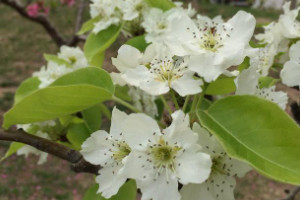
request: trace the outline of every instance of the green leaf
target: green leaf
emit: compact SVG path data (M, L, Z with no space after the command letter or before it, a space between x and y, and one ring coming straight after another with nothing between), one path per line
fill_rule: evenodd
M145 50L149 44L149 43L146 42L145 37L144 35L140 35L142 36L137 36L130 39L125 43L127 44L134 47L138 49L142 52L145 51Z
M300 153L300 129L298 125L281 109L277 105L273 103L255 96L246 95L244 96L231 96L217 101L206 111L199 111L197 114L201 124L216 136L225 148L227 152L231 157L242 160L247 162L260 172L265 175L276 180L292 184L300 185L300 161L299 157Z
M249 57L245 57L244 61L238 66L238 69L240 72L245 69L248 69L250 65L250 58Z
M249 43L250 47L255 48L264 48L266 45L266 43L257 43L252 40L251 39Z
M210 83L205 93L205 94L210 95L216 95L227 94L235 91L236 89L236 87L234 81L235 77L220 77L215 81Z
M84 52L89 62L93 61L95 56L99 55L105 51L117 38L119 35L122 25L117 26L113 25L107 29L100 32L96 34L93 33L89 35L86 42L84 46Z
M90 19L83 24L81 28L78 32L77 35L81 35L87 32L92 30L94 28L94 24L99 21L101 20L101 16L100 15L94 18Z
M95 55L91 61L89 61L89 64L94 67L102 68L105 57L105 52L101 52L101 53Z
M40 90L38 90L25 97L19 102L14 105L4 116L4 122L3 127L8 129L11 125L18 124L24 124L48 120L60 117L80 111L107 100L111 98L114 92L114 86L108 73L101 69L92 67L88 67L74 71L61 77L48 87Z
M145 0L151 7L155 7L161 9L161 10L166 11L175 7L177 6L171 1L169 0Z
M273 77L260 77L259 80L259 84L260 88L268 88L276 84L279 80L280 79L271 78Z
M0 162L1 162L7 158L14 154L21 148L26 144L16 142L12 142L9 147L8 151L6 153L0 160Z
M51 61L57 63L59 65L65 65L67 67L72 67L72 65L65 60L60 58L57 56L56 55L44 54L44 58L49 62Z
M133 180L129 180L131 181L128 181L122 186L117 194L112 197L108 199L101 197L101 195L97 194L96 193L98 189L98 185L93 185L85 194L83 200L136 200L136 196L137 194L136 190L137 190L135 181Z
M40 84L40 80L36 77L32 77L28 79L24 80L17 90L15 94L14 101L16 103L17 103L26 96L37 90L38 90Z
M106 200L99 194L97 194L98 186L99 185L95 184L86 191L82 200Z
M102 120L102 115L101 111L102 107L100 105L96 105L94 106L82 111L82 115L87 125L92 132L94 132L100 129L101 124Z
M81 148L82 143L88 138L91 134L90 130L88 128L85 123L74 123L70 125L67 132L67 137L69 141L73 146L76 150L80 150Z
M164 105L163 101L159 98L154 101L158 111L158 113L155 117L156 120L160 120L163 116L164 109Z
M129 88L128 86L124 86L116 85L115 88L115 96L123 100L127 101L131 101L132 99L128 94Z
M48 87L50 87L63 86L85 84L100 87L108 91L112 94L114 93L114 86L110 76L106 71L95 67L87 67L85 68L79 69L71 73L69 73L59 78Z

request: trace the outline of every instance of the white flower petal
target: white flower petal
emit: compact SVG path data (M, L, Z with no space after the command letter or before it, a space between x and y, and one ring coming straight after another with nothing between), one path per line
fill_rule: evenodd
M140 84L140 88L149 94L155 96L167 93L170 89L168 85L167 81L161 82L163 81L158 81L154 79L150 79L149 81L143 82Z
M113 137L115 139L119 139L121 136L123 132L123 124L126 119L129 116L126 113L119 110L115 107L114 108L112 112L111 125L110 129L110 133Z
M207 154L199 152L195 152L191 153L188 152L183 154L177 158L175 166L176 166L176 171L180 179L179 180L182 184L193 183L201 183L205 181L209 177L211 170L212 162L210 156ZM189 151L194 151L199 148L197 145L191 146L191 150L186 150ZM180 163L180 165L177 164Z
M199 79L200 80L197 80L193 79L193 74L187 72L180 78L176 80L171 83L171 87L181 96L192 95L199 93L202 91L202 88L199 86L203 85L203 81Z
M200 76L204 78L206 82L211 82L217 79L226 69L227 68L223 69L224 68L219 65L215 65L214 62L214 58L213 54L208 53L206 54L202 54L195 56L191 56L190 58L190 62L189 69L193 71L198 73Z
M111 145L110 141L106 140L106 138L110 136L108 134L106 131L101 130L94 132L82 145L82 150L80 151L84 157L85 160L93 164L98 165L103 165L107 162L111 160L111 156L112 154L109 150L109 149Z
M291 60L300 60L299 56L300 46L300 42L299 40L296 44L292 45L289 51L289 55Z
M173 119L172 123L168 128L164 129L165 136L169 142L173 144L176 143L181 146L185 148L187 148L197 143L198 137L196 133L191 130L189 123L190 123L189 116L190 115L185 115L180 109L172 114L172 119Z
M123 79L129 84L133 86L139 87L142 81L143 83L145 80L149 80L150 73L146 67L141 65L133 69L129 70L126 71L122 76Z
M292 60L285 63L283 68L280 74L281 78L283 83L289 86L296 86L300 85L300 65L299 63Z
M124 167L122 171L128 178L143 180L144 179L152 179L155 177L151 177L153 170L152 166L146 161L149 159L151 159L151 157L144 152L136 151L132 151L129 155L124 162Z
M121 86L125 86L126 85L126 81L122 78L122 74L121 73L117 73L113 72L111 73L110 74L110 75L114 84L117 84Z
M115 67L121 72L125 72L127 70L136 68L140 63L139 64L139 60L142 56L142 55L139 50L129 45L125 45L122 45L118 51L118 55L117 58L112 58L112 62Z
M233 43L231 44L239 43L243 43L244 45L248 44L248 43L253 35L256 23L256 21L253 15L244 11L240 11L232 17L227 23L231 25L233 27L233 31L231 32L230 39L231 39Z
M181 192L180 192L182 196L182 200L235 200L234 195L235 179L232 177L223 176L219 176L217 175L210 179L206 182L202 184L190 184L182 188Z
M166 175L161 175L154 181L146 182L137 180L137 186L141 189L142 195L142 200L150 200L148 199L157 200L180 200L180 195L178 191L178 184L177 180L173 177L171 177L167 178Z
M101 193L103 197L108 198L109 198L117 193L120 187L124 184L127 179L125 176L121 175L118 173L120 170L121 166L119 166L115 165L114 167L110 166L105 167L100 170L99 169L99 174L96 178L96 181L99 185L98 193Z
M234 79L236 86L236 94L240 95L247 94L255 94L257 89L259 77L259 74L256 72L256 68L252 67L249 68L244 70L243 70L235 80Z
M124 135L123 135L129 146L133 149L139 149L149 141L147 140L155 141L156 137L155 138L154 133L159 135L160 134L160 130L155 120L148 116L144 114L130 114L124 123Z

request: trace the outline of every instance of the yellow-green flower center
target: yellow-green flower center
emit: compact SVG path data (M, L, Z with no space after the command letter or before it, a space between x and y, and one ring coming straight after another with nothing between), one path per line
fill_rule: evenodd
M124 158L129 155L130 151L131 153L131 148L125 143L119 143L118 145L118 149L115 151L113 151L113 158L117 161L122 161L123 159Z
M178 152L181 148L177 146L172 146L168 145L168 143L162 139L160 139L159 144L152 148L151 151L151 152L155 166L159 168L161 167L166 168L166 167L172 169L174 168L174 159L175 159Z

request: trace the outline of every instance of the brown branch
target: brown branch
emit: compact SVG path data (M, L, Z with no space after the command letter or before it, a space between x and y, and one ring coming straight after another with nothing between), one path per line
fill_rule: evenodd
M78 37L77 33L80 29L82 25L83 21L83 17L86 0L80 0L78 4L77 16L76 19L75 28L75 32L71 40L70 40L68 45L71 46L76 46L76 44L80 41L85 41L85 37L79 36Z
M77 151L61 144L56 143L52 141L42 138L29 134L23 131L2 131L0 134L0 140L18 142L26 144L36 148L44 152L51 154L69 162L70 162L72 170L79 173L79 172L83 172L95 174L98 174L98 172L101 167L99 166L93 165L84 160L83 157L80 152Z
M35 17L29 16L27 12L25 7L17 0L0 0L0 3L2 3L10 7L16 11L23 17L33 22L40 24L46 31L55 42L59 48L61 45L75 46L79 43L77 42L84 40L84 38L76 35L76 32L73 36L72 39L68 41L68 40L64 39L57 29L55 27L44 14L39 14ZM81 0L80 4L79 5L76 25L76 29L80 26L82 22L82 18L84 7L84 0Z
M295 200L296 197L299 192L300 194L300 186L296 187L295 187L286 198L282 199L283 200Z

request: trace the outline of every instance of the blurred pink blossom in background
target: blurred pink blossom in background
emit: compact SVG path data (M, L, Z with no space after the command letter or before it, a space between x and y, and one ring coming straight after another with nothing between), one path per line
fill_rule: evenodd
M28 5L26 9L27 9L27 14L32 17L36 17L39 13L45 13L43 14L48 15L50 8L44 6L43 2L38 2L36 3L35 3Z

